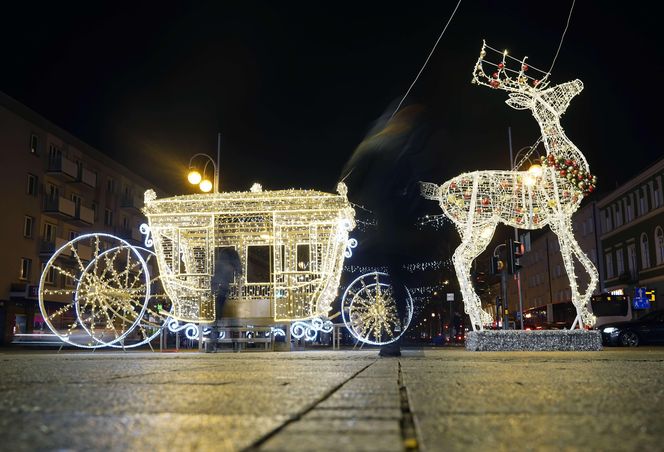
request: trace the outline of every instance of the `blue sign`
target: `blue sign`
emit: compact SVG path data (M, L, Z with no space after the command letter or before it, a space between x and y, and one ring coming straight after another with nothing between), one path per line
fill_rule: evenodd
M650 302L646 293L646 287L637 287L635 290L635 295L632 301L632 308L635 310L648 309L651 307Z

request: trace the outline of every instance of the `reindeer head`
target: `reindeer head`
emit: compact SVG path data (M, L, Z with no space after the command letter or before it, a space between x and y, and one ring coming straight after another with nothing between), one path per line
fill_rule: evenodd
M572 98L583 89L583 84L579 79L550 87L548 79L549 73L530 66L526 63L527 57L519 60L508 55L507 51L501 52L488 46L484 41L483 46L473 72L473 83L507 91L509 92L509 97L505 102L511 107L517 109L531 109L535 114L548 112L558 116L562 115L566 110ZM500 55L495 63L486 58L488 51ZM484 64L492 67L491 75L487 74L484 69ZM512 68L518 63L518 69Z

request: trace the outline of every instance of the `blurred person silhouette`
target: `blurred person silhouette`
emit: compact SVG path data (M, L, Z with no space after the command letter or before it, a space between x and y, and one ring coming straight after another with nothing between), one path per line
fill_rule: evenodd
M351 201L364 207L373 212L376 222L375 251L381 265L386 265L391 279L402 331L408 316L405 287L407 280L407 274L402 265L408 262L413 250L409 250L407 237L414 224L414 216L415 206L420 200L418 180L414 174L414 161L423 149L430 132L428 112L424 105L417 103L407 104L394 113L398 101L394 101L380 118L376 120L368 133L355 150L342 171L342 179L349 187L348 193ZM381 346L379 356L400 356L401 338L395 342Z
M206 352L216 351L219 334L219 323L222 317L222 310L229 293L230 285L235 279L236 275L242 275L242 267L240 257L234 247L220 247L215 249L214 258L214 271L211 282L212 289L215 297L215 321L210 332L210 339L206 344Z

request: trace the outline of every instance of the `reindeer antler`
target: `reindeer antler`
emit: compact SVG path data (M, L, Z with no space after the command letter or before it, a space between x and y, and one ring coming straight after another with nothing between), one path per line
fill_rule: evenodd
M483 45L473 71L473 83L513 92L527 93L542 90L549 84L548 79L549 73L528 65L526 61L528 57L524 57L522 60L512 57L506 51L500 51L489 46L483 40ZM497 63L486 59L487 51L496 56ZM491 75L487 75L483 68L484 63L492 67ZM526 74L528 70L537 72L542 77L536 77ZM519 66L519 70L511 69L508 64L514 64L515 61Z

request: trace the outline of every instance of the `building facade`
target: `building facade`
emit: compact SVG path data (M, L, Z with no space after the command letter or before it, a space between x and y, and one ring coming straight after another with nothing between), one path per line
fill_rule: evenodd
M525 234L521 237L526 245L526 252L522 258L521 285L525 323L531 324L554 323L571 325L577 313L571 304L571 290L568 277L560 250L560 246L557 236L548 229L537 236ZM592 201L588 201L572 216L572 224L575 237L581 248L595 266L602 281L603 268L598 260L599 253L597 204ZM575 259L575 271L579 290L584 293L589 283L589 275ZM599 293L601 286L594 292Z
M0 242L2 246L2 258L0 262L0 343L9 343L14 333L27 333L44 328L37 300L39 281L44 265L58 248L79 235L90 232L104 232L124 238L134 245L141 242L138 226L145 220L141 212L144 191L154 186L117 162L68 133L8 96L0 93L0 152L3 176L0 180L3 219L0 223ZM73 287L72 279L47 275L46 281L53 289ZM89 259L93 250L82 248L78 250L82 259Z
M604 290L615 293L621 293L634 298L637 288L644 288L648 291L655 290L656 296L652 309L663 308L664 304L656 298L664 296L664 194L663 190L664 176L664 159L662 159L603 198L598 204L601 228L602 260L606 269L606 277L604 281Z

